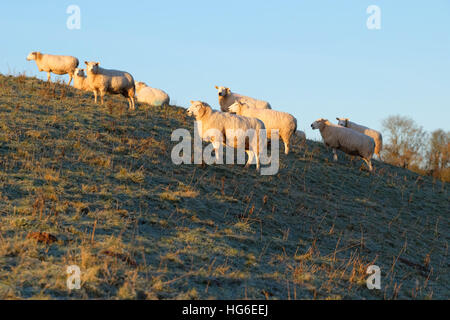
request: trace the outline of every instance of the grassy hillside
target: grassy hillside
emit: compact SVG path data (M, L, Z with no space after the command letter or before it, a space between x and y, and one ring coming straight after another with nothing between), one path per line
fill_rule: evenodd
M450 299L448 247L449 235L449 194L447 185L416 174L374 161L376 171L372 174L361 168L361 162L340 155L339 164L331 163L332 155L321 143L309 141L304 146L296 145L291 155L281 157L282 166L278 175L263 177L240 166L174 166L170 159L172 144L170 137L174 128L192 128L193 123L179 107L153 108L139 106L136 112L128 112L125 99L109 96L104 107L94 105L92 96L58 84L49 85L34 78L0 76L0 298L98 299L242 299L399 299L419 298ZM380 265L382 272L382 291L368 291L365 282L367 265ZM82 270L82 290L69 292L66 286L66 267L77 264Z

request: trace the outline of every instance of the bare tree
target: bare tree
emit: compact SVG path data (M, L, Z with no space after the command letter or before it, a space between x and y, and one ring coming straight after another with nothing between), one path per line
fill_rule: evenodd
M450 159L450 132L446 132L441 129L439 129L433 132L432 132L429 145L429 149L427 155L427 169L429 170L429 174L437 178L444 180L448 180L449 173Z
M396 115L398 116L391 116L384 120L382 124L384 130L387 134L388 139L383 151L383 159L388 163L410 169L413 168L419 168L423 163L425 150L424 145L427 134L426 133L421 126L417 125L413 119Z

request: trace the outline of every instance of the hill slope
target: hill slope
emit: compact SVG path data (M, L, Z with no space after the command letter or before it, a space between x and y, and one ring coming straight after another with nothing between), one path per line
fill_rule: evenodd
M192 128L193 124L181 107L151 108L140 106L136 112L128 112L124 99L108 96L106 107L94 106L91 95L57 84L48 85L34 78L0 76L0 298L54 298L189 299L204 298L227 299L334 299L449 298L449 196L447 186L402 169L375 162L376 173L372 174L360 169L360 161L352 161L341 154L339 164L331 163L331 154L319 143L310 141L304 146L295 146L291 155L281 157L282 168L277 176L262 177L240 166L174 166L170 160L172 131L177 128ZM379 265L382 272L382 291L368 291L365 282L367 265ZM66 286L68 265L77 265L81 268L82 290L69 292ZM45 232L56 237L54 243L37 242L32 236L34 232Z

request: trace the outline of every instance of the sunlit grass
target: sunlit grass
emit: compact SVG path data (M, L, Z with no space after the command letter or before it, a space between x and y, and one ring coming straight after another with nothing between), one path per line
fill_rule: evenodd
M180 107L150 108L141 104L134 112L128 112L124 98L108 96L105 106L94 105L92 96L57 83L49 84L23 76L0 78L0 298L51 299L198 299L202 298L231 299L249 298L258 299L448 299L448 245L449 223L447 186L426 177L419 181L416 174L375 161L375 174L360 169L360 162L341 155L337 165L331 161L331 152L320 143L295 144L289 157L281 155L282 168L277 176L262 177L239 166L174 166L170 159L172 129L191 128L193 124ZM382 291L370 291L365 287L366 269L372 263L382 268ZM75 264L82 270L82 290L69 292L66 286L66 267ZM35 232L52 234L58 240L50 244L40 243L28 235Z

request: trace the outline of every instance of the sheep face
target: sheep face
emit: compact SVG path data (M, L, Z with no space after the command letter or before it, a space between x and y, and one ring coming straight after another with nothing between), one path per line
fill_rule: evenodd
M234 113L239 115L244 112L244 111L248 109L248 106L239 101L236 101L234 104L229 107L229 112Z
M140 90L145 87L147 87L147 85L143 82L136 82L135 84L136 90Z
M38 56L42 53L38 52L34 52L30 53L27 57L27 61L37 60Z
M206 110L209 106L207 104L200 101L191 101L191 105L188 109L187 112L189 116L193 116L196 118L201 117L205 114Z
M241 103L237 101L238 102L236 102L229 107L229 112L239 114L241 111L242 104Z
M347 118L336 118L338 121L338 125L345 127L349 127L348 126L349 119Z
M76 68L74 72L74 75L78 77L85 77L84 69Z
M91 72L94 74L98 74L99 68L100 63L98 62L89 62L85 61L86 67L86 69L88 73Z
M323 119L319 119L316 121L312 124L311 123L311 128L314 130L319 130L317 129L321 130L325 126L328 121L329 120Z
M218 95L222 97L225 97L231 93L230 89L225 87L219 87L217 86L215 87L218 91Z

